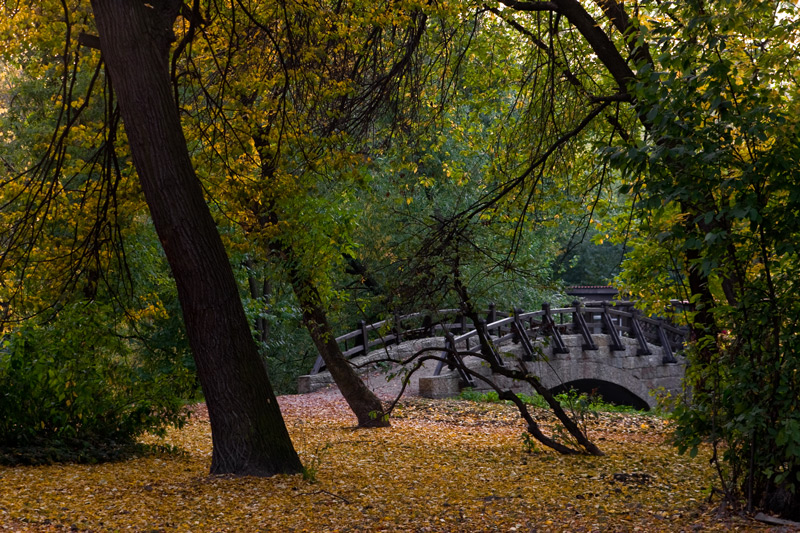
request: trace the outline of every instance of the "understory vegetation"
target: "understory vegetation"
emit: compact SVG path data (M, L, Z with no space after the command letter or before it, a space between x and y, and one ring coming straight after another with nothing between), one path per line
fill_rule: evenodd
M642 411L627 405L617 405L606 401L601 397L571 390L564 393L556 394L555 397L563 407L583 412L630 413L645 414L649 411ZM506 400L501 400L496 391L482 391L466 388L461 391L459 395L460 399L477 402L500 403L511 404ZM543 409L549 408L547 402L539 394L527 395L519 392L517 395L525 404Z

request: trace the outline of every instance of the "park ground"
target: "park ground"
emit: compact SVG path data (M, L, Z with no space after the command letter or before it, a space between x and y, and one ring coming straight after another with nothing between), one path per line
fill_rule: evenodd
M678 455L669 442L669 422L657 416L636 414L595 414L588 419L590 434L607 454L603 457L567 457L524 443L522 423L512 407L500 404L408 397L394 410L391 428L359 430L337 390L279 398L293 440L306 468L306 475L264 478L208 476L212 438L204 407L198 404L188 425L169 434L165 442L181 449L181 453L155 455L106 464L0 468L0 531L473 531L574 531L793 531L767 526L748 517L719 513L719 497L711 491L716 478L709 464L710 450L702 448L696 457ZM548 427L555 422L545 411L536 411Z

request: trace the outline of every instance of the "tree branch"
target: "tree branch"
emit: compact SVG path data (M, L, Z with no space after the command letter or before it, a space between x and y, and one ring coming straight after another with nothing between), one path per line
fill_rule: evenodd
M621 4L614 0L594 0L596 4L600 7L618 31L623 34L629 50L636 64L653 64L653 60L646 42L639 43L637 38L639 33L638 25L633 23Z
M519 11L551 11L565 16L569 21L582 35L617 83L622 93L626 92L628 85L635 77L633 72L608 36L594 19L577 0L555 0L551 2L533 2L513 0L500 0L503 4L512 9Z
M78 36L78 41L80 45L90 48L100 50L100 41L98 36L85 33L82 30Z
M556 2L544 1L538 2L511 0L501 0L501 3L509 7L518 11L534 12L541 11L559 12L559 7Z

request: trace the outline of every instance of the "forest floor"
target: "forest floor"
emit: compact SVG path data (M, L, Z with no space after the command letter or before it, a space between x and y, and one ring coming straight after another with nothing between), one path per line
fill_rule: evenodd
M184 452L136 458L122 462L94 465L64 465L0 468L0 531L470 531L688 531L792 531L767 526L743 516L719 516L719 497L710 497L715 481L706 449L693 458L677 454L668 441L670 423L659 417L635 414L597 414L587 420L590 435L607 455L600 457L566 457L544 449L528 449L522 440L523 425L512 406L456 400L430 400L414 397L404 398L393 414L391 428L359 430L337 390L327 390L312 394L279 397L280 405L307 474L268 478L209 476L211 436L205 407L196 405L194 415L183 429L170 432L165 442L179 447ZM546 427L551 427L555 420L543 410L536 413Z

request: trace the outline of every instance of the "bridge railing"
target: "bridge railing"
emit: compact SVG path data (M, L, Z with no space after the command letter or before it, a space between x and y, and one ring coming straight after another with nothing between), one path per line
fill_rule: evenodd
M472 385L472 378L462 370L463 366L455 348L462 344L478 338L481 330L491 339L494 346L510 342L522 345L525 360L535 359L533 344L537 337L549 337L554 354L570 352L561 338L566 334L578 334L583 336L583 350L598 350L593 334L606 334L610 336L609 348L613 351L627 350L620 339L623 335L637 340L638 346L637 355L651 355L650 345L662 346L662 364L678 363L674 353L683 347L687 331L671 324L664 319L644 317L630 302L575 302L572 307L551 309L549 304L543 304L542 310L527 313L518 308L513 315L490 323L481 322L475 329L456 336L447 332L442 357L448 361L450 367L458 370L466 384ZM493 347L489 346L487 356L493 358L500 365L505 364ZM447 362L441 360L433 375L439 375Z
M444 336L446 332L462 333L474 330L476 325L458 309L441 309L434 311L426 311L394 316L381 321L369 324L361 320L357 329L339 336L335 340L339 344L344 356L350 358L366 354L373 350L389 346L413 339L440 336ZM493 322L509 314L497 310L495 304L490 304L488 309L483 313L488 321ZM318 355L310 374L318 373L325 369L324 361Z
M687 330L675 326L663 319L645 318L632 302L586 302L574 301L572 307L554 308L544 303L541 310L526 312L517 308L513 314L504 313L491 304L485 314L486 318L476 325L458 309L444 309L433 312L419 312L395 317L369 324L362 320L358 329L335 338L345 356L349 358L411 339L445 335L445 354L451 358L454 346L465 346L468 351L472 343L478 343L479 328L497 345L508 342L521 343L532 351L532 342L538 337L549 337L554 354L569 353L561 336L578 334L582 336L584 350L597 350L592 334L606 334L610 336L610 349L614 351L626 350L620 338L624 336L636 339L638 344L637 355L651 355L650 344L663 347L662 363L676 363L675 352L683 348ZM322 358L318 356L311 373L318 373L325 367ZM435 375L439 374L445 362L438 365Z

